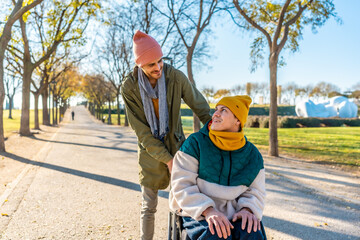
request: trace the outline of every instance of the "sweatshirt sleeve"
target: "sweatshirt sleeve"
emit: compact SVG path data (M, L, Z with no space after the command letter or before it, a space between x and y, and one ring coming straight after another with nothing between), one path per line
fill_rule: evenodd
M146 119L145 114L138 114L144 112L142 108L133 96L130 91L131 87L126 84L126 81L121 88L121 92L123 99L125 103L126 111L130 126L135 132L137 136L139 142L143 148L145 148L148 153L155 159L164 163L169 162L173 157L169 152L163 142L156 138L152 135L151 130L147 123Z
M187 154L179 150L174 157L173 168L171 178L171 187L170 208L174 211L182 209L183 215L190 216L196 220L200 220L204 218L201 215L205 209L206 210L209 206L215 207L215 202L211 198L200 192L197 185L198 171L198 160L190 155Z
M263 212L265 201L266 192L265 191L265 170L264 168L259 171L259 172L256 178L245 192L241 194L237 202L237 206L236 210L239 212L242 208L247 207L252 210L252 211L256 217L260 220L262 219Z

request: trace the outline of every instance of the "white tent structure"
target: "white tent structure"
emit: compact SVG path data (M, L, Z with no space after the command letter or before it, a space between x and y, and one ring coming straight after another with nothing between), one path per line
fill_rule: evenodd
M357 117L358 110L358 106L352 101L345 97L341 96L331 98L325 102L317 103L317 104L310 100L303 101L297 104L295 108L297 116L304 117L321 117L325 118L329 117L352 118Z

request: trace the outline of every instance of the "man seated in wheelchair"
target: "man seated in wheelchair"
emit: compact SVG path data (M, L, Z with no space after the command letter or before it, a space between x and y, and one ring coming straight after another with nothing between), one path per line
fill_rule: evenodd
M183 219L183 225L190 239L264 239L263 234L260 230L260 222L263 213L265 194L265 173L263 159L259 151L244 135L244 125L247 119L251 98L247 96L224 97L218 102L211 120L199 132L191 134L174 157L171 179L170 206L171 210L176 211Z

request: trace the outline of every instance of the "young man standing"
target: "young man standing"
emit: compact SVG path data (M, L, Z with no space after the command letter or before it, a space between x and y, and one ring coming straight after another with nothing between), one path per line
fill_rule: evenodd
M260 221L262 217L265 197L265 173L263 159L257 148L245 138L243 127L247 119L251 98L247 96L235 96L233 97L225 97L218 102L212 118L200 131L189 136L175 156L173 170L171 178L170 208L183 216L183 225L187 232L188 236L191 240L214 240L223 239L240 240L244 239L251 240L264 240L263 232L259 231L261 227Z
M140 31L136 31L133 40L133 48L136 65L132 73L127 76L122 84L121 93L124 100L128 118L130 125L137 135L140 171L139 175L142 194L142 201L140 225L140 234L141 239L153 239L155 214L157 205L158 189L164 189L168 186L172 165L172 161L173 157L184 141L185 137L182 128L180 111L181 99L187 104L200 119L204 123L211 119L209 113L210 109L205 99L201 94L182 72L163 62L162 58L163 54L160 45L150 36Z

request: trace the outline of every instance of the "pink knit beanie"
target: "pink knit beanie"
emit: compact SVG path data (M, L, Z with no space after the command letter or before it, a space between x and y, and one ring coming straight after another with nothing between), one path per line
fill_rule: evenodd
M141 67L150 62L158 59L162 57L163 55L161 48L157 41L153 38L145 33L144 33L139 30L137 30L134 35L133 38L133 50L135 58L135 63L140 67Z

